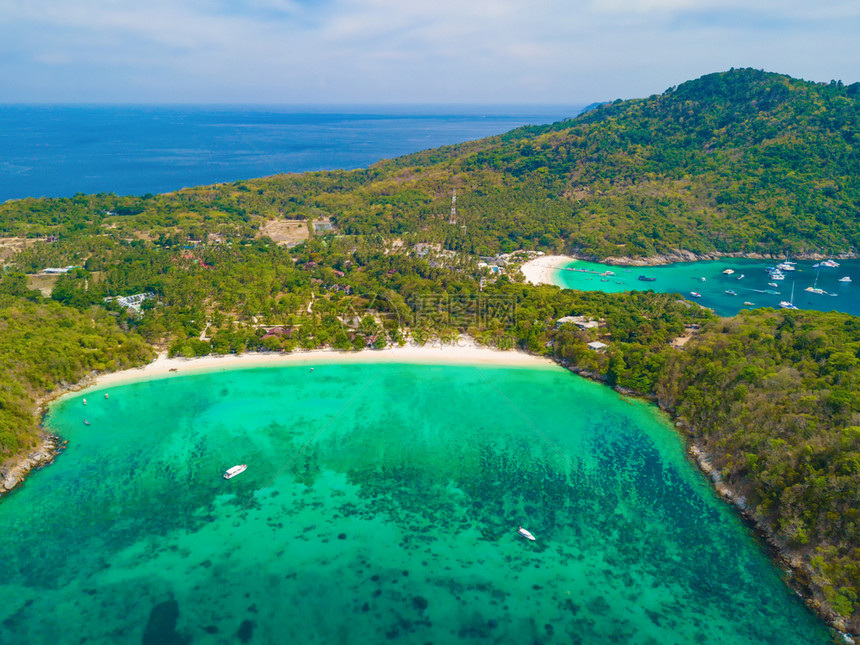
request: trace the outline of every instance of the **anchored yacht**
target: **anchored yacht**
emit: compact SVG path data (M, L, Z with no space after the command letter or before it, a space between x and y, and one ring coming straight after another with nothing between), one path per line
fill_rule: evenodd
M524 537L532 541L534 541L537 539L529 531L522 527L518 527L518 533Z
M230 468L224 473L223 477L226 479L230 479L244 472L247 468L247 464L243 464L239 465L236 465Z

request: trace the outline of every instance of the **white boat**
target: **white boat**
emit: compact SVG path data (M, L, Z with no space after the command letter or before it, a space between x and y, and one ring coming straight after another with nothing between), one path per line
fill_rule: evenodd
M781 301L779 304L781 308L787 309L791 309L793 310L798 308L793 304L794 290L794 282L792 285L792 292L790 301Z
M805 288L805 291L816 294L821 295L830 295L826 291L822 289L817 287L817 282L820 272L820 267L818 271L813 285ZM822 261L822 267L824 264Z
M838 280L839 282L848 283L852 282L852 280L850 276L846 276L842 278L841 278Z
M706 280L706 278L704 277L702 277L700 278L702 282L705 282Z
M700 293L695 291L691 291L690 294L692 296L696 298L700 298L702 297Z
M518 533L524 537L532 541L534 541L537 539L529 531L522 527L518 527Z
M236 465L230 468L224 473L223 477L226 479L230 479L244 472L247 468L247 464L243 464L239 465Z
M792 271L796 270L794 263L788 262L787 261L781 263L776 266L776 268L781 270L784 271Z
M734 270L730 269L726 269L721 273L728 275L734 274Z
M736 279L739 280L740 280L744 278L745 276L746 275L742 274Z
M826 267L835 268L840 266L840 264L836 262L831 258L831 259L826 260L821 262L820 265L822 267Z
M779 285L777 283L773 282L770 282L769 281L768 286L774 287L778 287Z

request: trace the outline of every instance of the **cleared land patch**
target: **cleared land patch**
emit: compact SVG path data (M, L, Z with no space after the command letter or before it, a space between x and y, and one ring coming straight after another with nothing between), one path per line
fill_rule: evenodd
M56 274L27 274L27 280L28 288L32 290L39 290L44 297L50 297L53 289L60 275Z
M267 236L275 242L280 245L294 246L309 238L309 234L306 220L293 220L273 220L265 223L259 230L258 237L262 237Z
M0 238L0 261L5 262L17 253L34 244L41 241L46 241L42 238L8 237L10 238Z

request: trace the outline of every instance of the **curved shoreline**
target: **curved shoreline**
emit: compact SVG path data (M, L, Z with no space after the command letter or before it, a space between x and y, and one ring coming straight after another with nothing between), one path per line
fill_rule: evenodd
M572 256L560 255L552 255L550 256L540 256L523 264L520 269L525 277L526 282L534 285L547 284L557 286L562 286L553 281L553 276L566 265L574 262L580 259Z
M86 389L103 389L109 386L187 374L288 365L312 365L326 362L367 363L379 362L398 363L518 366L538 369L558 366L590 380L605 383L603 375L579 369L565 362L516 350L500 350L479 345L471 339L462 337L452 343L415 344L376 350L367 349L355 352L332 350L314 350L291 353L257 353L189 358L168 358L164 351L148 365L112 373L92 374L73 385L65 387L44 398L39 404L38 414L43 418L51 402ZM761 518L757 518L748 508L744 497L728 486L710 463L709 456L697 442L694 429L685 426L653 396L614 386L619 394L641 398L653 403L668 417L684 440L688 457L707 476L716 492L736 509L740 516L749 523L776 566L789 572L788 586L800 595L807 607L827 624L845 637L858 631L829 607L815 583L809 566L783 544ZM20 457L19 479L12 488L4 491L0 472L0 498L20 486L30 472L50 464L63 448L60 437L42 431L42 443L35 451L43 454L39 460L33 460L34 450Z
M531 369L552 367L557 364L550 359L516 350L502 350L483 346L471 339L462 337L451 342L432 342L422 345L412 342L379 350L343 351L328 349L300 351L291 353L249 352L238 355L210 355L192 358L169 358L163 351L151 362L140 367L119 371L88 375L77 383L60 387L36 401L35 414L42 423L51 403L71 394L90 389L102 389L108 386L188 374L289 365L331 362L345 363L374 362L432 364L501 365L529 367ZM0 499L22 485L29 473L50 464L63 447L61 438L48 432L42 427L39 444L12 456L0 463Z
M163 352L152 362L144 366L118 372L100 374L80 388L75 390L96 388L101 389L107 386L184 374L299 364L311 364L325 362L350 363L368 363L372 362L434 364L502 365L536 367L549 367L557 364L550 359L516 350L501 350L480 345L471 339L462 338L450 343L407 344L378 350L342 351L330 349L299 351L290 353L270 352L249 352L241 354L213 355L191 358L170 358ZM70 394L71 390L55 398Z

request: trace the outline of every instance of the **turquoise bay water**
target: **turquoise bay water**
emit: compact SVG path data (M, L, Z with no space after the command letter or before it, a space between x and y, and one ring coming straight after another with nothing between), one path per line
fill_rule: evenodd
M860 260L839 260L840 267L815 269L816 261L798 261L794 272L785 272L785 280L775 282L777 288L767 284L772 281L765 269L774 266L778 261L725 259L718 261L709 261L671 264L652 267L622 267L582 261L573 262L552 274L555 285L570 289L615 292L650 289L665 293L678 293L705 306L724 316L730 316L745 308L771 307L779 308L779 301L791 299L792 283L794 283L794 304L801 309L813 309L821 311L838 311L860 316ZM806 292L804 288L815 285L833 295L822 295ZM657 278L653 281L639 281L639 275ZM851 283L838 282L844 275L853 278ZM731 268L735 273L727 276L721 272ZM614 272L614 276L598 275L608 270ZM702 298L691 297L692 291L698 292ZM726 294L727 290L735 291L737 295ZM777 291L776 295L764 291Z
M685 457L680 439L653 406L629 400L556 367L535 368L316 363L312 373L306 365L182 375L110 388L110 399L95 389L65 398L53 406L46 424L70 440L68 451L0 504L0 641L19 643L282 643L288 638L311 643L412 643L487 642L700 644L827 643L830 633L788 588L748 531ZM250 464L246 473L225 482L222 471L238 462ZM515 533L520 524L533 532L538 542L528 542Z

